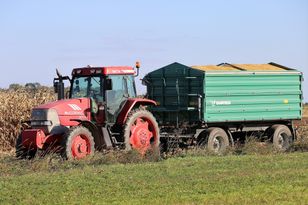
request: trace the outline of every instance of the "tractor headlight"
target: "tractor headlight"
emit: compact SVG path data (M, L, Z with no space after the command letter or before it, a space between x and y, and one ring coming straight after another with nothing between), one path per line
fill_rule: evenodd
M34 109L33 111L32 109L31 117L31 121L37 121L41 120L39 121L47 120L47 110L39 109Z

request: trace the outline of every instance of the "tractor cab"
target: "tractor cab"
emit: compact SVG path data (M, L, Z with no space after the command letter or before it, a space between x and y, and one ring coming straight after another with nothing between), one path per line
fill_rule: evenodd
M127 99L132 98L136 98L136 89L134 79L134 77L138 75L139 71L139 63L136 63L137 75L133 67L127 66L97 67L93 67L89 66L80 68L73 69L72 74L72 80L67 76L63 76L57 72L58 78L54 79L55 92L58 93L58 100L64 99L64 85L63 80L69 80L71 85L69 90L66 94L66 97L70 99L89 98L91 102L91 111L93 119L91 120L96 122L94 123L102 124L106 123L110 124L114 124L116 121L120 111Z
M77 68L72 71L72 76L71 85L69 93L69 98L91 98L91 111L95 119L99 123L115 123L118 115L121 109L128 98L136 98L136 90L134 80L134 76L135 72L133 67L91 67L90 66L83 68Z

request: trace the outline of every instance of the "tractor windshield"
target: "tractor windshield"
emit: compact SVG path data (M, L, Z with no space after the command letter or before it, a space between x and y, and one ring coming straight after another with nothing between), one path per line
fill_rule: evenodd
M103 101L103 78L99 76L94 77L92 76L82 76L80 77L76 77L73 79L71 91L71 98L91 97L97 100L98 101Z

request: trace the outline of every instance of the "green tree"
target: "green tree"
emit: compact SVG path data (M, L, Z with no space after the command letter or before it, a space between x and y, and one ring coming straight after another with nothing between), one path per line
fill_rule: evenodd
M23 86L19 84L15 83L14 84L10 84L9 87L9 89L13 90L17 90L23 88Z

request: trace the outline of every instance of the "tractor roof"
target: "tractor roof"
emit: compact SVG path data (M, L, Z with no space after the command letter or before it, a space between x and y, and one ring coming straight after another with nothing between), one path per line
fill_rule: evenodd
M131 75L135 74L134 68L130 66L114 66L98 67L94 67L88 66L86 67L78 68L74 68L72 72L72 75L93 75L97 74L110 75Z

